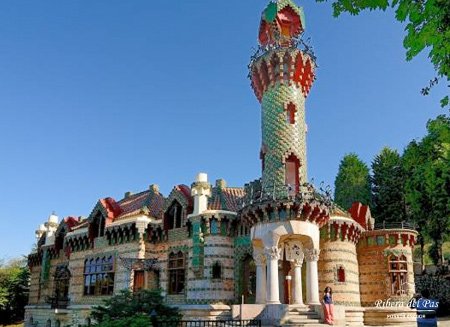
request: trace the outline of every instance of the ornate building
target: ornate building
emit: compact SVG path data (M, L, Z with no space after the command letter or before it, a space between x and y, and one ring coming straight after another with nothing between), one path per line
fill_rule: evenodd
M410 309L403 307L376 306L378 300L408 300L414 293L412 250L417 233L406 225L379 226L371 216L369 208L356 202L348 212L335 207L328 192L315 189L307 180L305 101L315 78L315 58L301 39L305 26L303 11L290 0L270 2L263 12L259 30L259 51L252 57L250 68L251 84L262 110L261 178L242 187L227 187L225 180L217 180L214 186L209 183L206 174L200 172L191 186L177 184L167 196L162 195L155 184L137 194L128 193L119 201L109 197L99 200L87 218L67 217L60 221L54 214L36 230L37 248L29 257L31 284L29 303L26 309L26 325L31 326L73 326L89 324L89 313L92 306L123 289L161 289L167 303L180 306L186 318L206 319L259 318L270 324L299 323L318 323L321 313L320 299L325 285L333 288L337 324L358 326L390 324L399 325L409 319L388 317L389 313L407 313Z

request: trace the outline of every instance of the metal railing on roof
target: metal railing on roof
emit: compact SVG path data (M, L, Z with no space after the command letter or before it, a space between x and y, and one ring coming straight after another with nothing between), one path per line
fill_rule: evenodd
M240 202L240 207L243 208L249 205L273 201L282 201L284 200L299 203L305 203L318 202L321 204L326 206L331 209L334 205L332 198L331 186L325 186L323 182L322 182L317 189L312 183L296 184L264 184L259 180L258 180L246 185L246 195Z
M417 226L412 222L405 221L399 222L386 222L384 221L380 223L375 223L374 228L375 230L386 229L406 229L415 230Z

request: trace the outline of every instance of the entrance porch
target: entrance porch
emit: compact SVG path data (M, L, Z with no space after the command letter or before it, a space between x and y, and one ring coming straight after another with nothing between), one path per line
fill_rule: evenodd
M253 256L256 266L256 296L255 303L260 304L292 304L300 306L307 305L320 305L317 261L319 257L319 229L317 225L309 222L292 220L288 221L259 224L252 227L251 236L253 247ZM306 269L301 269L306 262ZM303 278L307 283L303 286Z

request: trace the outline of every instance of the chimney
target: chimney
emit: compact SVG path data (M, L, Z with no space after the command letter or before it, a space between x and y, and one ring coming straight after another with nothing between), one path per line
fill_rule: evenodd
M217 188L223 189L227 187L227 184L225 180L223 179L217 179L215 184Z
M133 195L133 192L129 191L127 191L126 193L125 191L124 197L125 199L128 198Z
M53 213L49 216L47 223L45 223L46 231L46 239L45 243L46 245L53 244L55 238L54 234L56 231L58 227L59 220L58 216L56 216L55 212L51 212Z
M149 190L154 194L159 194L159 185L155 184L151 184L149 187Z
M207 210L208 198L211 194L211 187L208 181L206 173L200 173L196 176L196 180L191 186L191 194L194 198L194 206L193 215L197 215L202 213Z

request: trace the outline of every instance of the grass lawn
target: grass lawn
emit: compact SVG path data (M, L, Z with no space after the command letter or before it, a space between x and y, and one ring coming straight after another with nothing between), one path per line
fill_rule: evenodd
M4 327L24 327L24 324L22 323L18 323L20 324L7 325ZM0 325L0 326L4 326L2 325Z

